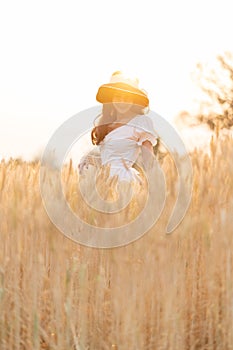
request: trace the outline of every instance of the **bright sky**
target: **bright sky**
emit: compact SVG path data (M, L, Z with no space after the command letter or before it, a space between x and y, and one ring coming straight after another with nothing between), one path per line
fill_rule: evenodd
M232 42L233 24L230 0L215 1L207 0L186 1L182 0L145 1L129 0L108 1L104 0L93 1L53 0L27 0L15 1L10 0L0 2L0 45L1 49L0 62L0 157L22 156L27 160L45 146L50 136L65 120L84 109L97 105L95 98L98 87L102 84L108 82L112 73L118 69L135 75L139 78L140 86L149 93L151 109L171 121L179 111L191 108L195 90L190 75L197 62L203 62L226 50L233 51Z

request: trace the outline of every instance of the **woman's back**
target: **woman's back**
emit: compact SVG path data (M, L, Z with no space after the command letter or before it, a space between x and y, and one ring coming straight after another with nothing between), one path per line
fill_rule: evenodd
M153 128L153 124L151 119L144 115L138 115L130 120L129 122L110 131L100 143L100 153L102 165L110 165L110 176L118 175L119 180L131 181L136 179L140 181L139 172L132 167L136 161L140 151L140 147L144 141L149 140L153 146L157 143L157 136Z

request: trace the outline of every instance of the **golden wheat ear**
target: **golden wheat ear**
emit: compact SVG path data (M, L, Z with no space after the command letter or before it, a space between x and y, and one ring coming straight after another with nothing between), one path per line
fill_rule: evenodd
M164 153L160 152L158 156L158 160L161 161L167 156L167 153Z

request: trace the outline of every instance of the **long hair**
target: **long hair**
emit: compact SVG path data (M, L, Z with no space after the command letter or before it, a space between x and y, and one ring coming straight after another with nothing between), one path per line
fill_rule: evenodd
M98 119L99 118L98 124L94 126L92 130L91 135L92 144L97 145L100 143L111 130L110 126L109 125L113 123L116 119L117 115L117 111L113 104L114 103L104 103L102 109L102 113L95 118L95 120ZM145 114L145 108L141 106L135 104L131 106L131 111L133 110L135 114L135 116L139 114Z
M98 123L92 130L91 135L92 144L97 145L102 141L109 131L109 124L112 124L116 119L116 111L111 103L104 103L102 109L102 113L95 118L95 120L99 118Z

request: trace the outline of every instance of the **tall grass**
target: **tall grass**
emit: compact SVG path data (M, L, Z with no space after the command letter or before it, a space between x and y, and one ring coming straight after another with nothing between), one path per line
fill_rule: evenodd
M168 215L171 211L176 198L176 169L170 157L165 157L162 166L167 180L167 200L165 209L157 224L141 238L126 246L110 249L94 249L77 244L60 233L49 219L42 204L39 188L39 162L29 162L13 159L0 162L0 350L72 349L79 350L89 349L94 350L116 349L125 350L188 350L193 349L210 350L233 350L233 233L232 224L233 202L233 140L229 137L224 140L216 140L211 143L209 154L196 149L191 155L194 173L194 187L191 205L183 221L172 235L165 235ZM64 169L62 176L67 199L74 210L78 209L92 221L91 213L86 214L78 202L77 181L77 173L71 164Z

